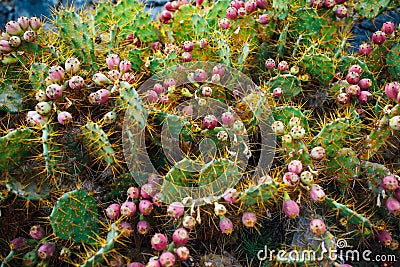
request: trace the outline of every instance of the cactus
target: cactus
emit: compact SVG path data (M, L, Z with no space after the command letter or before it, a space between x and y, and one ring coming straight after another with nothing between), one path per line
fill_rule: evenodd
M39 91L37 90L41 90L45 91L47 86L45 84L45 79L48 74L48 66L44 63L33 63L31 67L29 73L29 80L34 90Z
M82 135L84 143L94 156L95 155L100 160L102 160L110 165L115 163L115 159L114 150L110 143L106 133L100 128L98 124L90 121L82 128Z
M94 198L83 190L76 190L63 194L61 197L56 203L50 216L50 223L54 232L58 237L66 240L71 239L76 242L92 243L96 241L94 236L98 233L98 223L97 206Z
M132 69L135 71L139 71L142 64L142 60L141 55L142 57L142 51L139 49L131 49L128 54L128 58L132 64Z
M336 155L332 157L327 164L328 169L327 170L328 175L332 176L337 180L344 184L349 184L353 180L357 178L360 174L360 161L357 156L355 152L350 148L342 148L337 151Z
M12 180L7 183L7 186L8 190L17 195L17 196L27 200L33 201L37 201L47 199L49 196L50 190L49 186L45 183L41 184L39 187L34 183L30 183L26 185L23 186L20 182L13 180Z
M281 74L283 75L278 75L269 80L266 85L269 89L270 87L270 91L272 94L273 89L278 88L278 87L282 89L284 98L289 99L296 96L302 92L301 84L299 80L295 76L288 74Z
M315 79L319 81L322 85L327 86L331 81L334 76L335 72L335 68L333 60L331 59L327 56L323 54L317 54L313 55L305 55L302 57L302 61L300 63L301 66L305 68L307 72L313 75L314 75Z
M290 2L289 0L273 0L272 7L274 10L274 16L280 20L281 20L285 19L288 15L289 6Z
M253 186L251 186L244 191L240 194L239 198L245 205L249 206L256 205L260 205L261 203L265 203L270 200L274 198L277 193L279 186L279 184L275 182L272 182L268 183L264 183L259 185Z
M37 137L34 131L28 128L20 128L10 132L6 135L0 138L0 171L4 172L13 168L17 166L27 157L32 153L28 150L34 146L34 141Z
M371 19L375 17L382 12L387 8L391 1L389 0L380 0L376 1L372 0L364 0L366 1L362 1L355 3L355 10L363 17L368 18L366 19Z
M12 82L8 80L2 81L0 79L0 110L1 110L12 113L16 113L23 109L23 93L16 89Z
M388 67L390 73L393 79L395 80L400 78L400 62L399 58L400 52L400 45L398 42L396 45L395 43L388 54L387 53L386 59L386 63Z

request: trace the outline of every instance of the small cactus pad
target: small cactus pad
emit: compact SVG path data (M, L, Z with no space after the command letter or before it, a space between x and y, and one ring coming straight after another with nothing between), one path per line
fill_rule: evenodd
M23 96L19 91L15 89L11 81L7 80L6 79L3 83L0 79L0 110L7 111L5 112L15 113L23 109Z
M89 122L83 127L82 131L84 143L92 153L109 164L114 164L114 151L106 133L99 127L99 125L93 122Z
M98 231L98 221L97 206L94 198L88 195L88 193L82 190L76 190L63 194L62 197L56 203L50 216L50 223L55 234L60 238L67 240L71 238L75 242L93 243L95 241L95 237Z

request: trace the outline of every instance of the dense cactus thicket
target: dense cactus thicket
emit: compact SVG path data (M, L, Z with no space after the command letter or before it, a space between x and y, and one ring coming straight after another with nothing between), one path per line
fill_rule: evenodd
M134 0L100 1L91 9L79 10L66 6L53 11L53 17L46 19L21 17L6 24L0 36L0 267L14 266L298 266L397 266L399 258L400 171L400 74L398 26L389 20L353 53L351 28L361 19L373 19L384 11L400 7L396 0L363 1L349 0L261 0L169 1L156 20L152 20L141 4ZM369 250L375 255L384 255L381 261L368 262L365 258L331 257L350 249ZM266 248L273 251L314 251L318 257L259 257Z

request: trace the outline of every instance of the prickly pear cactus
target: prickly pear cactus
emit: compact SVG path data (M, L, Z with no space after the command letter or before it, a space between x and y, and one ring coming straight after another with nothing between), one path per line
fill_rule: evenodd
M83 190L77 190L75 191L69 192L62 195L55 205L50 216L50 223L54 232L59 238L67 240L70 239L76 242L92 243L96 241L95 237L98 232L98 221L97 206L94 198Z

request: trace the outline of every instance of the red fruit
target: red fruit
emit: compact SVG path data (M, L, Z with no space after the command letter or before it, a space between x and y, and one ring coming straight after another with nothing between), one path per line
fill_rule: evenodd
M139 188L135 187L130 187L129 189L128 187L127 194L128 198L137 199L139 198L139 194L140 194Z
M360 45L359 48L359 53L364 55L368 55L370 54L372 50L371 46L367 43L364 43Z
M131 224L127 222L123 221L119 223L119 229L126 231L132 231L133 229Z
M370 92L366 91L361 91L360 94L357 99L358 99L358 100L361 104L365 104L368 103L368 98L373 95Z
M249 14L255 12L257 9L257 5L256 1L252 0L249 0L245 2L245 9Z
M359 73L353 71L349 71L347 75L346 76L346 81L350 84L357 84L359 81Z
M281 71L287 71L289 69L289 65L286 61L282 61L280 62L279 62L278 66L278 70Z
M52 257L54 253L55 250L54 245L53 245L49 243L44 243L46 244L41 245L37 251L37 253L40 259L45 260L46 260Z
M390 83L385 85L385 92L389 99L397 100L396 99L399 93L400 89L400 83L396 82L392 82Z
M57 117L58 122L63 125L70 124L68 123L72 122L72 116L69 112L63 111L59 113Z
M166 236L160 233L156 233L151 239L151 242L152 248L158 251L162 251L163 250L167 247L168 243L168 240Z
M135 214L136 210L136 206L134 202L125 202L121 205L120 212L122 216L131 217Z
M184 205L180 202L174 202L170 204L167 210L167 212L169 216L174 218L178 218L182 216L184 212Z
M181 57L183 62L188 62L192 61L192 54L189 52L184 52Z
M85 87L85 83L84 79L80 76L73 76L68 82L70 88L74 90L78 90L83 88Z
M218 21L218 26L223 29L231 28L230 27L231 25L229 19L225 18L223 18Z
M338 103L342 104L346 104L349 103L350 99L350 96L346 93L340 93L337 97L337 99Z
M153 184L149 183L145 184L141 187L141 196L144 198L150 199L154 195L155 191Z
M146 221L142 220L138 222L137 226L137 230L139 234L144 235L148 233L150 229L151 228L149 223Z
M382 27L381 30L387 34L389 35L393 33L395 29L395 26L393 22L385 22Z
M347 93L351 96L356 96L356 97L360 95L361 90L359 86L357 85L350 85L347 90Z
M391 242L392 242L392 238L390 234L386 231L382 230L379 230L377 233L378 239L381 244L386 247L390 246Z
M339 5L335 11L335 14L337 18L343 18L347 16L347 13L348 11L346 7L342 5L340 5L340 7Z
M350 72L355 72L359 74L361 74L362 70L361 66L360 66L357 64L350 66L349 70L347 71Z
M170 252L163 252L160 257L159 261L160 261L162 267L171 267L175 265L176 260L174 254L173 254Z
M160 260L150 260L148 264L147 263L146 267L161 267L161 265L159 261Z
M194 73L193 77L196 82L203 82L207 80L207 73L202 69L197 69Z
M283 93L282 88L278 87L276 88L274 88L273 91L273 96L278 98L282 97Z
M205 116L202 123L203 127L204 128L212 130L213 129L217 126L218 122L216 117L213 115L208 115L206 116Z
M268 24L270 21L270 15L268 14L263 14L259 16L259 22L262 24Z
M382 186L385 190L389 191L393 191L397 189L399 186L398 181L395 177L391 176L387 176L382 179Z
M30 228L30 230L29 235L33 238L37 240L38 240L42 239L45 234L44 230L41 226L35 225Z
M152 203L148 200L141 200L139 203L139 211L144 215L150 215L153 209L153 207Z
M246 9L243 7L242 7L238 9L238 16L241 17L245 16L246 14Z
M189 52L191 52L194 48L194 43L191 41L186 41L182 44L184 45L182 46L184 51Z
M310 2L312 7L316 8L320 8L324 5L324 1L322 0L311 0L311 2Z
M172 236L172 238L175 244L181 245L187 243L187 242L189 239L189 235L188 231L184 228L179 228L175 230Z
M63 92L62 88L61 86L56 84L52 84L46 88L46 94L49 99L56 99L61 97Z
M239 193L236 189L232 188L228 188L224 193L223 197L226 202L230 203L234 203L238 200L239 194Z
M127 267L147 267L143 264L138 262L133 262L129 264L128 263Z
M202 38L199 42L200 49L201 48L203 48L207 46L208 42L206 38Z
M267 7L267 1L265 0L256 0L257 7L261 9L266 9Z
M244 7L244 2L239 0L233 0L230 4L230 6L235 8L237 9L241 9L239 8Z
M324 5L326 8L330 8L329 9L334 7L336 5L336 1L334 0L326 0L324 1Z
M25 247L26 245L26 240L24 238L18 237L19 238L14 238L16 239L11 240L10 244L11 246L11 250L19 250Z
M172 14L167 10L163 10L160 15L159 18L160 21L164 24L168 24L169 22L172 18Z
M112 70L118 68L121 61L120 57L116 54L109 54L106 59L106 63L108 68Z
M381 31L377 31L373 33L372 38L373 43L378 44L376 45L380 45L383 44L386 39L386 35L385 32Z
M213 69L213 74L218 74L222 77L224 75L225 71L225 69L223 65L222 64L218 64L214 66Z
M310 223L310 231L314 234L318 236L319 236L325 233L326 229L326 227L323 221L319 219L313 219Z
M233 7L229 7L226 12L226 17L229 19L234 20L236 19L238 15L237 13L237 9Z
M172 2L168 2L164 5L165 9L172 12L177 10L178 8L177 4L174 0L175 3L173 4Z

